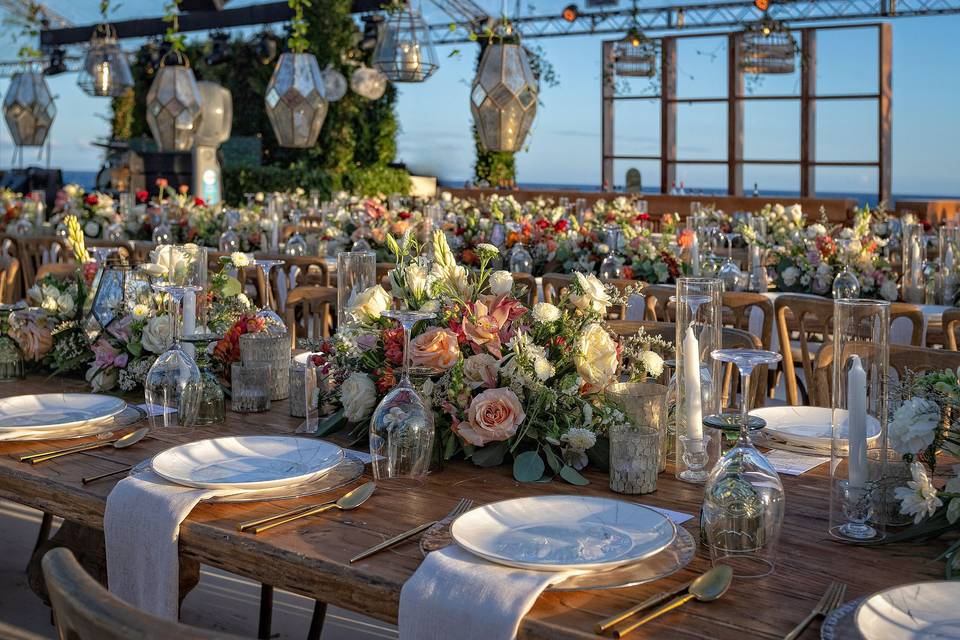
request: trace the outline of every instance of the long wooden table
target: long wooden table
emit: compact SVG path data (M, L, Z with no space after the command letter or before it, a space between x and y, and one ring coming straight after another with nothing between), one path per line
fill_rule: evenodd
M188 558L392 623L397 619L400 589L422 560L414 541L352 565L347 560L361 550L423 522L444 516L462 497L480 504L524 495L582 493L611 496L605 475L587 471L591 484L581 488L557 481L547 484L518 484L507 467L484 469L460 462L448 464L419 487L402 491L379 490L362 508L351 512L329 512L256 535L236 532L238 522L321 500L325 495L283 502L199 505L180 528L180 549ZM831 579L848 583L848 600L897 584L942 577L942 564L932 560L945 544L855 547L832 542L827 533L828 495L827 464L804 476L783 478L788 502L775 574L764 579L735 581L725 598L713 603L692 603L637 630L633 638L780 638L814 606ZM288 417L286 401L280 401L270 413L242 415L227 412L227 423L178 438L160 434L128 449L84 453L33 466L16 461L17 456L75 442L0 443L0 496L100 530L107 495L117 480L106 480L84 486L79 479L138 462L180 441L226 435L291 433L300 420ZM521 638L590 638L594 623L649 596L686 582L710 565L702 549L687 569L655 583L619 590L544 594L522 624ZM660 476L657 492L636 498L637 502L697 514L703 488L675 480L670 471ZM0 386L0 396L57 391L86 391L82 381L36 378ZM696 518L683 525L696 534ZM816 622L804 637L816 638Z

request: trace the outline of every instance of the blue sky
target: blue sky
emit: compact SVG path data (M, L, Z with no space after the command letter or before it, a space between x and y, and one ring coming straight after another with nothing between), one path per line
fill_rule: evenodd
M960 33L960 16L894 19L894 122L894 193L960 196L960 85L955 64L956 34ZM520 182L575 184L600 184L600 36L530 40L541 48L555 69L561 84L541 90L541 106L526 150L517 155ZM472 176L473 153L468 96L476 52L471 45L438 47L441 68L423 85L400 85L398 155L412 170L458 181ZM50 78L51 89L58 97L58 115L53 128L53 165L75 170L97 170L101 155L89 142L107 132L108 101L84 96L76 86L74 74ZM873 91L876 77L875 31L863 29L822 31L818 43L818 81L820 93ZM873 160L876 156L876 103L820 103L818 110L818 154L823 160ZM754 102L746 107L745 156L756 158L790 158L799 156L798 103ZM725 45L722 37L684 40L679 48L680 97L722 95L725 90ZM680 105L678 151L680 158L722 158L725 154L725 112L721 105ZM616 120L616 152L642 154L657 153L659 142L657 105L632 101L618 104ZM875 171L863 169L821 169L817 177L819 191L872 192L876 189ZM796 190L798 181L796 167L757 165L744 168L747 189L756 181L763 190ZM686 164L677 173L690 190L725 185L725 168ZM61 0L47 3L78 24L96 19L96 0ZM765 78L761 84L751 84L750 90L759 93L797 93L800 87L797 75ZM621 185L626 168L636 165L642 170L645 186L659 182L657 164L621 161L616 164L616 182ZM124 18L159 12L154 1L126 0L117 15ZM9 166L12 149L6 127L0 128L0 166ZM534 13L558 12L564 3L558 0L539 0ZM447 19L429 4L423 7L429 22L443 22ZM479 1L493 13L498 4ZM35 161L35 152L28 150L24 159ZM0 92L5 92L8 80L0 80ZM636 82L632 87L639 94L643 87Z

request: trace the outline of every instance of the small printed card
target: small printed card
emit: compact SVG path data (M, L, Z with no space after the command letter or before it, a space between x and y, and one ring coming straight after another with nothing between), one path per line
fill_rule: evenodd
M171 407L165 407L161 405L151 405L146 403L134 405L145 412L149 416L155 416L167 413L175 413L177 408Z
M693 518L693 515L674 511L649 505L641 505L647 507L670 518L675 524L679 525Z
M820 465L829 461L830 457L815 456L807 455L778 449L769 451L764 455L773 466L778 473L789 475L801 475Z

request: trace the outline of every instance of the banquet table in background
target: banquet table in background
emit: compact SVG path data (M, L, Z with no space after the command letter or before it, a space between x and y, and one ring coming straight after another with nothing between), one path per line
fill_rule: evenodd
M674 480L671 467L660 477L656 493L634 498L610 493L605 474L586 471L590 484L579 488L562 482L520 484L513 479L509 466L484 469L457 461L430 475L423 484L401 491L380 490L360 509L349 512L330 512L256 535L236 532L237 522L275 513L293 506L318 502L324 495L283 502L199 505L180 528L180 553L191 559L395 624L401 587L423 559L417 545L411 542L351 565L349 557L395 534L446 514L463 497L479 505L516 496L579 493L616 497L696 515L702 498L702 487ZM828 490L825 464L804 476L783 476L787 505L776 573L761 580L735 581L727 595L715 603L692 603L639 629L632 638L780 638L808 613L832 579L847 582L849 600L894 585L941 577L942 565L920 559L937 555L936 546L911 546L907 554L890 547L852 547L827 539ZM113 471L153 455L176 443L214 436L292 433L300 421L289 417L285 400L266 414L228 414L226 424L198 430L190 436L157 435L127 449L84 453L33 466L16 461L18 456L68 443L46 442L0 443L0 496L97 530L102 529L105 501L116 479L83 485L81 477ZM617 590L543 594L522 624L520 638L590 638L597 621L659 592L678 586L706 569L709 561L701 551L688 568L655 583ZM44 392L85 390L81 381L31 377L21 383L0 386L0 396ZM683 525L697 535L696 517Z

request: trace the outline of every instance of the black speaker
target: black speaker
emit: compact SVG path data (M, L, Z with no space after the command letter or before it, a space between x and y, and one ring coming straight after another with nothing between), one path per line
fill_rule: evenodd
M170 187L176 190L181 185L191 185L193 169L192 156L190 152L146 152L140 154L143 161L143 171L146 190L154 193L157 179L162 178L166 179Z
M0 179L0 187L4 187L26 195L35 190L45 191L46 204L48 211L53 205L58 191L62 185L62 174L60 169L48 169L37 167L30 167L23 169L13 169L4 173Z

